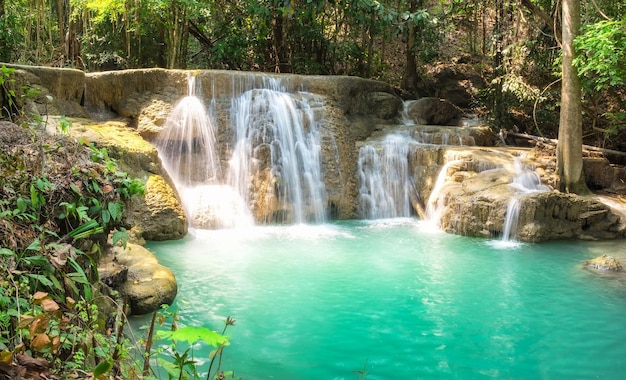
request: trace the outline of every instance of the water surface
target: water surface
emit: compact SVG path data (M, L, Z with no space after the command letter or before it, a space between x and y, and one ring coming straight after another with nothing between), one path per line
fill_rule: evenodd
M397 219L382 221L355 221L313 226L265 227L215 231L195 231L183 240L148 244L162 263L174 270L180 287L174 307L179 309L181 325L205 326L221 332L226 315L234 317L237 323L227 331L232 343L225 351L223 366L244 379L314 380L327 379L357 379L359 370L367 371L366 379L472 379L491 378L514 379L619 379L626 369L626 329L622 326L626 310L626 279L619 275L597 275L581 268L580 261L608 253L626 262L626 246L623 241L594 243L560 242L541 244L501 244L490 240L465 238L434 231L428 224L410 219ZM195 352L197 357L208 357L208 350Z

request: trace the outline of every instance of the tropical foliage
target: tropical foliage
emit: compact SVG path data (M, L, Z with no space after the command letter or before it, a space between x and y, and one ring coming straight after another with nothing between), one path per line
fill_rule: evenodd
M66 137L72 123L64 119L60 124L59 135L51 136L42 132L43 119L23 127L1 121L0 152L0 200L0 378L38 378L56 373L82 378L88 373L95 378L109 371L116 365L116 374L122 370L115 364L128 358L130 346L123 333L124 319L123 305L115 304L115 295L105 293L98 285L97 263L103 246L110 234L113 244L124 244L128 237L123 227L122 215L125 204L134 196L143 194L144 183L119 170L116 161L109 157L106 149L96 147L84 140L74 141ZM6 83L11 81L12 70L3 66L1 87L11 106L15 105L16 91L7 91ZM33 91L24 91L26 97Z
M0 61L75 67L91 71L141 67L208 68L310 74L345 74L385 80L409 91L408 96L437 96L439 89L427 83L434 69L456 62L471 63L487 84L474 103L483 114L491 116L496 127L555 135L560 92L555 82L560 74L560 2L556 0L430 1L420 0L173 0L0 0ZM624 1L582 0L583 35L576 41L580 56L576 63L583 78L586 139L602 144L608 136L619 149L624 123L624 45L624 17L626 6Z

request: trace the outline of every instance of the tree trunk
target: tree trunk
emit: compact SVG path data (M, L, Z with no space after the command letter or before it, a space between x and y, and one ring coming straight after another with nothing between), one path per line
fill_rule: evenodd
M585 194L589 193L583 174L582 145L582 113L581 100L582 96L580 79L576 69L573 65L575 54L573 42L578 33L580 25L580 0L562 0L562 75L561 103L557 151L557 172L561 180L560 190L568 193Z
M58 24L59 40L61 45L65 39L65 30L66 26L65 24L65 20L64 1L62 0L57 0L57 10Z
M417 40L417 26L411 22L408 29L408 34L406 50L406 64L405 75L402 82L403 89L410 91L415 91L417 88L418 75L417 70L417 63L415 51L415 48ZM409 12L413 13L416 12L422 0L412 0L410 3L410 7Z
M505 128L504 120L507 113L503 89L504 74L506 73L503 58L504 30L504 5L503 0L496 0L495 4L496 8L494 26L494 30L495 50L493 63L495 79L493 105L493 122L496 129L500 129Z

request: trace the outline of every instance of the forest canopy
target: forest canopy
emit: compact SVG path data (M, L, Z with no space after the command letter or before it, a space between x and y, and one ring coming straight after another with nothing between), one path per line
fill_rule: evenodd
M153 67L193 69L222 69L307 74L354 75L386 81L402 89L405 97L438 96L439 83L432 78L438 74L469 76L477 73L484 82L473 95L469 105L477 112L492 118L494 126L550 136L555 136L558 122L561 35L561 2L557 0L435 0L23 0L0 0L0 61L15 63L77 68L92 71ZM585 138L597 144L608 144L624 149L625 103L626 1L581 0L581 33L575 44L578 54L575 64L583 81L585 128Z

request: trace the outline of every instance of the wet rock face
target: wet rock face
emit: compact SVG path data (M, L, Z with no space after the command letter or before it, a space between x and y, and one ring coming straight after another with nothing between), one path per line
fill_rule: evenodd
M519 211L516 227L512 234L513 239L529 242L538 242L559 239L577 239L590 240L624 238L626 234L626 220L616 211L596 197L584 197L551 191L522 192L512 185L514 178L518 175L505 160L501 150L494 149L493 154L478 150L467 150L460 154L441 154L442 159L456 158L455 164L447 166L448 174L447 185L441 195L445 205L441 214L440 225L446 232L470 236L499 238L504 230L508 205L514 197L519 201ZM488 160L495 169L480 170L480 167L489 168Z
M610 271L619 272L623 270L623 268L620 262L612 256L608 255L603 255L590 260L583 261L583 265L588 268L593 270L604 271Z
M451 101L435 98L421 98L410 103L407 108L407 116L417 124L424 125L441 125L454 126L458 124L463 114L462 110L450 102Z

